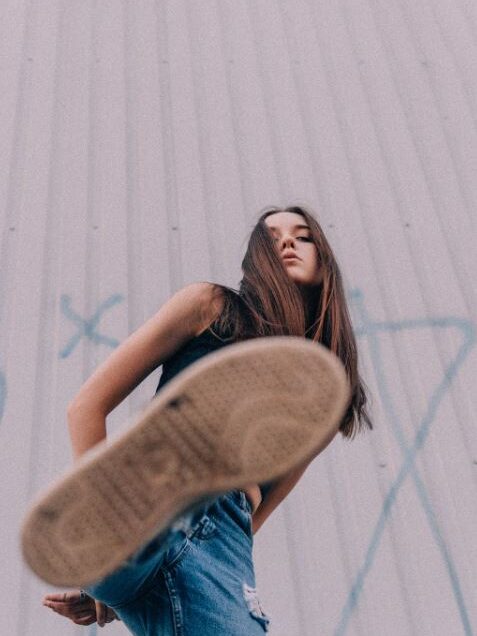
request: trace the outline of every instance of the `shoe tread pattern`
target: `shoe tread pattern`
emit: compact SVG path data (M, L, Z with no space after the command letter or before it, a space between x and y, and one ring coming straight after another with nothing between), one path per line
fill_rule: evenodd
M89 458L39 500L24 523L22 537L23 554L31 568L42 578L55 585L88 585L115 569L150 537L166 527L197 498L275 479L306 459L328 438L333 438L350 395L344 370L338 359L321 345L293 337L273 337L238 343L202 358L170 381L137 419L136 424L109 447L93 449Z

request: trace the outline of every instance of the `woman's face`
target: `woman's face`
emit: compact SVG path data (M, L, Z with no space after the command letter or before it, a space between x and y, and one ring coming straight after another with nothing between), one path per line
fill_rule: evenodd
M266 217L265 223L271 230L279 254L290 277L300 286L306 286L317 285L322 282L323 274L319 261L317 248L313 241L309 227L304 217L299 214L288 212L277 212ZM286 258L293 255L295 258Z

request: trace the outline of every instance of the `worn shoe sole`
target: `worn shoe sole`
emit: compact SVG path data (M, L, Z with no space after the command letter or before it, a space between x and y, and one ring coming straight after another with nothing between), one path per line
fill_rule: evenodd
M338 358L323 346L298 337L282 336L248 340L209 354L188 367L169 382L138 417L134 426L110 445L104 442L85 454L72 470L37 500L24 521L21 538L24 559L40 578L56 586L86 586L109 574L151 537L165 528L186 509L202 498L277 478L321 451L335 435L349 400L349 390L345 370Z

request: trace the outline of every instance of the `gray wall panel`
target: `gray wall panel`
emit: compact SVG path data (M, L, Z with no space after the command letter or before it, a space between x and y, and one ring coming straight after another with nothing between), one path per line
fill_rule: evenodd
M83 382L120 342L154 314L175 290L192 281L213 280L237 287L247 237L260 210L268 204L310 203L323 226L341 266L359 346L361 371L371 391L375 431L350 443L338 438L309 468L296 487L256 536L254 548L259 592L276 636L426 636L471 635L477 631L477 516L476 353L477 53L477 6L469 0L360 0L332 2L305 0L139 0L16 2L5 0L0 8L0 453L2 524L0 592L7 602L0 617L0 632L17 635L96 633L96 628L78 628L41 607L41 598L48 589L21 564L17 529L31 498L71 465L65 408ZM153 395L161 371L156 370L107 419L112 437L126 429ZM107 633L126 634L124 626L112 624Z

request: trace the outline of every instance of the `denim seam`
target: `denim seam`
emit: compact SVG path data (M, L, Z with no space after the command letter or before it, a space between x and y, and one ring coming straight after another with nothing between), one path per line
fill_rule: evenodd
M157 583L158 582L154 581L140 592L139 594L135 595L127 600L120 603L113 604L109 603L107 605L113 609L121 609L126 608L131 605L132 605L141 600L146 596L156 587ZM158 570L156 570L152 578L155 579L157 574Z
M191 548L191 544L189 538L185 536L186 540L181 549L171 562L163 563L160 567L160 571L167 571L178 565L178 564L187 554Z
M179 552L171 562L159 566L156 570L151 578L151 583L142 589L140 593L132 598L130 598L126 601L112 605L108 605L114 609L120 609L137 602L146 596L156 587L157 583L156 579L158 572L165 572L177 565L180 560L189 552L191 545L189 541L186 542Z
M170 572L166 571L164 573L164 578L169 598L171 605L173 629L174 629L174 636L183 636L184 633L183 628L183 622L182 609L179 596L175 587L174 586L173 578Z
M142 585L141 588L141 592L126 601L114 604L108 603L108 606L114 609L122 609L127 607L141 600L151 592L157 585L157 577L159 573L163 572L165 566L158 566L152 575L150 584L146 586ZM187 542L174 560L175 564L177 562L177 558L187 552L188 543Z

